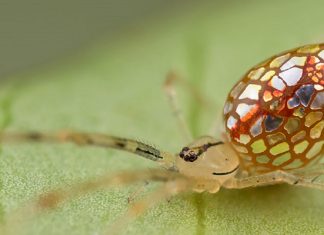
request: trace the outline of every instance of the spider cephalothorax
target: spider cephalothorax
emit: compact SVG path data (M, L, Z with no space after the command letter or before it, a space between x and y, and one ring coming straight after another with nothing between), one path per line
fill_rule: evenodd
M192 177L199 179L205 179L220 180L220 184L227 178L232 176L238 168L239 164L238 158L235 152L229 144L221 141L217 141L215 138L208 136L204 136L199 138L186 147L183 148L176 159L175 165L179 172L187 176Z

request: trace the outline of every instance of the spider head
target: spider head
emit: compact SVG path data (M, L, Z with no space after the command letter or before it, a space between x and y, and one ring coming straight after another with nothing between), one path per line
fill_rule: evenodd
M187 176L199 179L210 180L216 180L221 184L228 179L234 176L237 172L239 165L239 159L236 153L229 144L224 142L218 141L213 138L208 136L204 136L199 138L189 145L183 148L178 155L176 161L176 167L178 168L179 172Z

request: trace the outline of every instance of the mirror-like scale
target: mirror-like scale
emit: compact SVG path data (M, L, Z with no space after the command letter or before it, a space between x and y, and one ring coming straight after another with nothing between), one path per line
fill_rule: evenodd
M251 69L233 88L229 94L224 109L224 119L228 137L239 155L246 169L251 172L264 172L276 170L290 170L303 167L313 161L321 154L324 143L324 120L323 116L324 106L324 44L316 44L302 47L277 55Z

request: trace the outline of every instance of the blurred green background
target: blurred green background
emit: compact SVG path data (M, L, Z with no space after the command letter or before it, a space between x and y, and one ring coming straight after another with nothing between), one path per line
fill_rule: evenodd
M187 11L192 11L195 6L205 4L203 0L199 4L192 0L186 1L185 3L179 0L172 1L154 0L155 1L141 0L134 1L126 0L77 0L63 1L63 0L51 1L27 0L29 1L15 0L12 1L0 0L0 55L1 67L0 76L4 76L19 71L41 64L58 61L62 56L73 55L76 51L95 43L99 40L114 41L118 38L123 37L124 33L128 31L139 30L150 27L148 23L152 22L159 18L173 18L179 14L183 15Z
M323 8L324 2L320 0L308 1L199 1L101 1L0 1L0 77L4 79L0 91L0 128L8 130L22 131L33 130L54 131L60 129L70 129L98 132L139 139L175 153L185 144L182 140L161 88L167 71L174 68L215 102L214 110L204 110L181 91L181 105L195 135L205 134L212 121L216 119L221 120L221 108L228 92L236 81L252 66L276 53L305 44L320 42L324 40ZM190 194L174 198L168 203L162 203L128 226L126 234L324 234L324 207L323 192L283 185L279 186L240 190L223 190L217 194ZM53 145L23 144L18 146L2 145L0 159L1 179L0 204L0 218L3 223L9 213L40 193L62 185L77 182L110 172L151 167L156 165L123 152L91 148L82 148L72 145ZM108 191L101 191L73 201L50 213L28 220L21 226L20 234L97 234L127 208L127 198L139 185ZM144 195L158 186L151 183Z

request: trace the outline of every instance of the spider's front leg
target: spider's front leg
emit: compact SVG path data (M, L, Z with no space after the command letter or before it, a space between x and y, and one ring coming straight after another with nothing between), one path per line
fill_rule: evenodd
M302 175L297 175L278 170L278 171L271 172L259 175L252 176L243 178L233 178L227 181L223 185L223 187L228 188L234 188L239 189L243 188L263 186L276 184L287 183L287 184L300 186L319 189L324 191L324 183L320 182L316 182L312 179L307 178Z
M189 92L192 97L204 108L209 112L214 106L211 101L207 98L194 86L188 82L176 73L172 71L167 74L165 81L163 85L164 90L170 106L177 121L178 126L185 141L189 142L193 140L192 134L188 126L178 102L178 98L176 90L176 85L180 85Z
M175 81L179 81L179 77L173 72L169 72L166 77L165 81L163 85L163 88L174 116L176 120L183 138L188 142L192 140L192 134L186 122L182 111L180 108L178 101L177 93L175 89L175 84L174 86Z

